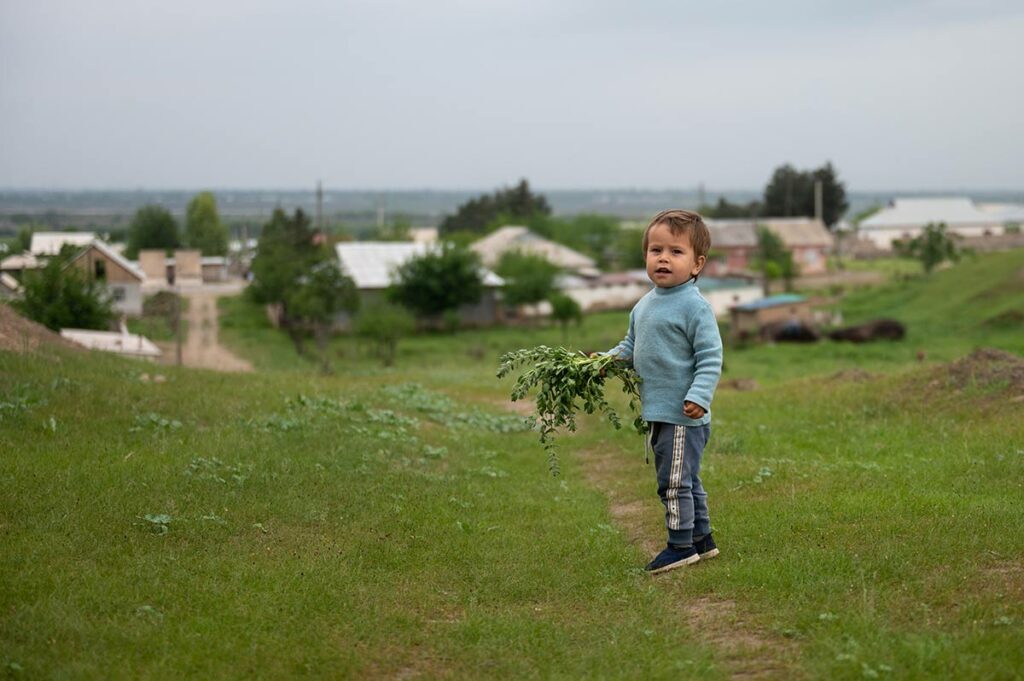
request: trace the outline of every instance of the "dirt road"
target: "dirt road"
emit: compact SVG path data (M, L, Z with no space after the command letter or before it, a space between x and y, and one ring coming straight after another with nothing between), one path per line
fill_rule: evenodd
M188 311L185 316L188 334L182 349L182 361L185 366L211 369L230 372L247 372L253 370L252 365L247 361L238 357L218 343L218 327L217 294L206 292L190 292L183 295L189 299Z

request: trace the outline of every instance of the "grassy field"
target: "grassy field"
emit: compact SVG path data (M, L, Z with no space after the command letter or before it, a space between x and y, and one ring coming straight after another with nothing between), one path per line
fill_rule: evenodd
M492 377L501 351L563 340L556 329L509 329L416 337L402 343L395 366L384 368L359 344L340 338L331 348L336 374L322 377L244 300L227 300L221 339L264 370L248 376L165 368L166 383L141 382L146 366L110 357L61 352L45 357L0 353L0 467L4 487L0 515L0 662L12 676L108 678L197 677L511 677L726 678L740 673L762 678L1020 678L1024 663L1024 374L1019 357L969 353L981 345L1024 354L1024 257L1012 253L983 257L935 275L856 294L842 304L847 321L890 315L908 322L908 339L899 344L772 346L727 351L726 379L755 379L757 390L720 390L704 470L721 558L651 580L640 569L662 538L661 511L639 437L587 419L578 434L561 436L562 477L550 478L541 448L504 401L511 386ZM566 339L574 348L605 349L622 336L625 313L592 316Z

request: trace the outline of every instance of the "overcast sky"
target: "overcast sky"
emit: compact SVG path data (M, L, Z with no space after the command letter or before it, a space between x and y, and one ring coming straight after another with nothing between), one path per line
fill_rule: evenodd
M787 0L720 3L677 0L288 0L0 0L0 188L305 188L321 178L327 188L492 188L526 176L537 188L656 188L761 189L774 167L786 161L808 168L832 159L851 190L1024 188L1024 3L1017 1L854 1Z

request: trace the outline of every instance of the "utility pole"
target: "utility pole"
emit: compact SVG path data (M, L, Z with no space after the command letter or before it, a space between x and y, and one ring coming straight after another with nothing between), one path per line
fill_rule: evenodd
M316 199L317 203L316 208L316 228L322 235L323 231L323 198L322 183L319 179L317 183Z
M181 313L181 294L180 285L175 283L174 287L175 299L175 329L176 351L176 365L182 366L182 336ZM175 279L177 279L177 262L175 268Z
M823 220L823 183L821 179L816 180L814 185L815 217L818 220Z

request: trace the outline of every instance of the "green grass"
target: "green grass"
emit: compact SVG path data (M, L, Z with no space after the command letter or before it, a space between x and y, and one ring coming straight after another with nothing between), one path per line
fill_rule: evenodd
M0 541L0 664L18 664L26 677L319 676L722 678L744 666L727 637L754 633L767 647L747 665L769 664L776 678L1018 678L1024 662L1024 403L1009 380L958 384L943 363L984 344L1024 353L1013 311L1020 306L1021 253L979 258L946 271L854 295L843 303L849 321L892 315L909 323L907 342L864 345L767 346L727 351L727 377L755 377L761 386L752 392L719 391L704 472L721 558L652 581L638 571L648 556L641 546L662 537L661 510L638 436L586 418L579 433L560 437L563 476L552 480L534 433L517 432L502 405L512 384L492 378L501 351L562 340L557 329L505 329L419 336L402 342L395 367L385 368L351 339L331 345L336 374L322 377L242 299L223 301L223 340L267 372L232 376L168 367L163 385L138 380L146 366L106 356L59 353L59 361L0 353ZM567 338L572 347L604 350L622 337L626 314L593 315ZM735 606L711 621L718 634L704 638L685 606L694 602ZM625 525L612 520L607 493L635 513ZM873 372L861 381L834 375L853 367ZM605 462L594 487L595 453Z
M863 271L878 272L895 277L910 275L915 275L923 273L923 268L919 260L907 258L887 257L862 260L851 258L843 258L842 265L844 270L859 272ZM838 264L834 258L829 258L828 268L831 273L839 270Z
M162 341L166 342L175 340L175 332L172 313L168 296L173 295L165 292L159 294L147 296L143 305L143 313L141 317L127 319L126 325L131 333L140 334L154 341ZM189 299L182 297L180 301L182 318L180 322L182 338L187 337L188 329L188 322L184 317L188 311Z

